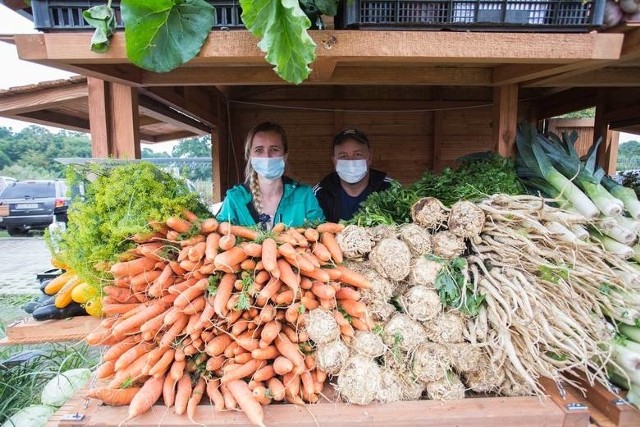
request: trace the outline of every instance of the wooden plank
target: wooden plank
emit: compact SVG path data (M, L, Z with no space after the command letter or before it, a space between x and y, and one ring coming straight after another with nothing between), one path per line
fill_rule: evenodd
M99 326L101 319L86 315L57 320L36 321L32 319L8 326L6 337L0 343L2 345L30 344L48 342L77 341L82 340L92 331Z
M139 115L138 96L137 89L130 86L123 85L119 83L111 83L111 108L110 115L112 119L110 123L111 140L113 141L114 156L119 159L140 159L141 155L138 119Z
M581 402L580 398L575 394L575 389L567 387L559 388L556 383L548 378L542 378L538 381L543 389L565 414L563 427L584 426L589 425L590 416L587 405Z
M495 151L504 157L515 157L515 140L517 124L518 96L518 86L514 84L504 86L496 87L494 91L493 126L495 145Z
M88 109L90 122L92 157L97 158L107 158L112 152L110 138L109 124L110 120L109 115L109 85L103 80L91 77L87 77L88 95Z
M13 94L9 96L0 97L0 114L5 115L14 115L41 110L42 108L51 109L66 104L70 101L79 100L86 102L88 95L87 87L84 81L70 85L65 85L61 87L45 88L41 90L30 92Z
M564 426L566 415L551 399L535 397L486 397L449 401L410 401L381 404L377 403L364 406L350 405L329 401L301 406L285 404L273 404L264 408L265 425L283 427L315 427L319 425L344 426L356 425L385 427L390 426L425 427L466 426L482 427L511 426ZM109 407L100 405L94 400L87 402L77 395L57 411L47 423L47 427L62 426L68 427L117 426L127 417L127 407ZM193 422L203 426L221 426L248 425L248 419L241 411L216 412L209 403L199 405ZM188 424L186 417L175 415L174 411L156 404L150 411L127 422L126 426L175 426ZM80 413L84 418L80 421L64 421L63 416Z
M640 426L640 411L628 403L624 399L624 393L621 392L617 394L609 390L600 383L590 384L583 378L574 378L581 388L585 389L586 400L589 402L610 420L616 427L635 427Z

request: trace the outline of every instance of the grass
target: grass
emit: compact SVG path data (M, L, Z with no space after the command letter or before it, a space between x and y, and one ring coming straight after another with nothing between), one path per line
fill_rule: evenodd
M46 343L35 345L27 345L0 347L0 425L12 415L27 406L40 403L40 397L44 385L58 373L77 368L93 368L97 365L99 356L97 348L90 348L83 342L75 343ZM0 336L5 336L6 326L15 320L28 315L19 308L25 303L33 299L34 295L0 295Z

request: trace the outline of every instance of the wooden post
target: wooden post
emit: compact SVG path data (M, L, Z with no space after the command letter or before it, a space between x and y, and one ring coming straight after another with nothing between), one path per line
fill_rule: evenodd
M137 89L132 87L117 83L107 82L99 79L87 77L90 126L92 145L92 156L96 158L105 158L110 157L124 159L141 159L141 154L139 132L139 113Z
M611 175L615 173L617 164L617 155L619 139L619 132L609 130L609 120L607 117L607 112L610 106L607 94L604 90L599 90L597 97L593 140L594 144L600 137L603 140L598 149L597 158L597 164L603 168L607 174Z
M110 95L109 88L109 84L105 81L97 78L87 77L88 95L88 109L90 124L92 157L97 158L107 158L113 151L110 142L110 133L109 124L111 121L109 117L109 99Z
M518 88L517 84L509 84L511 85L499 86L494 89L492 119L493 129L495 144L495 151L505 157L515 157L515 139L517 127L518 109Z
M141 159L141 154L139 132L139 117L138 96L137 89L130 86L123 85L119 83L110 83L112 95L111 114L112 120L111 125L114 154L116 158L137 159Z

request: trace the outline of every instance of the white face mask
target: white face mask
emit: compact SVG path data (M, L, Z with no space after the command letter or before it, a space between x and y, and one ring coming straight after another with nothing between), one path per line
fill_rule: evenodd
M280 178L284 174L285 164L284 157L251 157L250 161L253 168L259 175L268 180L275 180Z
M368 169L367 160L363 159L357 160L345 160L341 159L337 160L336 167L336 171L341 179L348 183L352 184L360 181L366 176Z

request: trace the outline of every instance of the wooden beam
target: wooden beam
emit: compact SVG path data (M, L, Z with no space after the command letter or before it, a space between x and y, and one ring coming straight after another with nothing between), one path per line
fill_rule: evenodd
M586 67L600 67L610 62L606 60L584 60L567 64L555 65L540 65L530 64L526 65L520 64L509 64L496 67L493 74L493 85L502 85L520 83L539 80L547 77L554 76L571 71L582 69Z
M575 88L565 90L543 98L535 102L538 119L542 119L552 117L571 112L581 110L595 106L596 92L593 88Z
M139 102L140 112L148 117L152 117L162 122L171 124L192 134L200 135L201 134L209 134L211 130L209 126L204 125L191 117L183 114L145 95L139 97Z
M507 62L552 62L565 63L586 59L619 59L624 38L623 34L593 32L588 34L467 32L395 31L372 31L325 30L309 32L318 47L317 58L347 59L351 62L371 61L377 59L382 62L401 60L413 63L422 61L438 63L455 62L467 63L488 62L500 63ZM97 54L88 50L92 33L67 33L16 35L16 42L20 59L33 61L48 60L72 64L128 64L124 33L119 31L112 37L109 52ZM206 64L232 63L239 64L264 64L264 53L258 49L255 37L247 31L216 31L210 33L198 56L189 62L189 66L197 67ZM335 40L330 47L323 45L328 36Z
M5 95L0 97L0 115L19 115L23 113L41 110L44 108L49 109L53 109L62 105L70 101L86 101L88 94L87 86L84 81L77 84L73 84L56 87L44 88L33 91Z
M496 145L494 150L504 157L509 157L513 158L515 155L515 139L517 126L518 110L518 85L499 86L494 89L494 104L492 112L492 123L495 143Z
M311 63L312 72L309 78L309 82L327 82L331 80L333 74L336 67L336 60L317 59L312 65Z
M148 87L140 90L142 94L180 112L208 127L211 128L215 125L215 118L209 107L211 92L200 88L191 88L174 85L170 87Z
M527 85L529 87L640 87L640 67L620 67L616 68L607 68L583 72L573 75L567 73L541 80Z
M26 121L46 126L51 126L85 133L89 131L89 121L85 120L58 112L45 110L41 110L39 111L34 111L25 113L19 116L14 116L18 120Z

